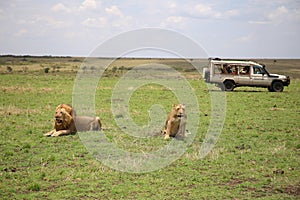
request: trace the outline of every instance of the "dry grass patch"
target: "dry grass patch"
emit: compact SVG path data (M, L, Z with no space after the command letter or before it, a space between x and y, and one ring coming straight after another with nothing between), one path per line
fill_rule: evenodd
M0 115L4 117L7 116L14 115L16 116L24 114L28 115L31 114L39 114L42 112L38 109L22 109L14 106L14 105L10 105L6 107L1 106L0 109Z
M0 86L0 91L6 93L18 93L35 92L41 92L46 93L51 92L54 90L51 88L35 88L31 87L15 86Z

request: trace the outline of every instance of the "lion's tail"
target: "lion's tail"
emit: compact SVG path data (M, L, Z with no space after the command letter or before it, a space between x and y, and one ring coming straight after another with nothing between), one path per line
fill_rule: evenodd
M95 119L98 123L100 127L99 128L100 131L102 126L101 121L99 117L96 117Z

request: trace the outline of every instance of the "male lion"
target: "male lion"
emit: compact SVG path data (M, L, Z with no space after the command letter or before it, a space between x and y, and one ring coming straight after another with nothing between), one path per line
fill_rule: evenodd
M55 136L66 135L71 133L75 133L76 131L74 120L75 112L72 107L66 104L59 104L61 105L57 106L56 111L54 117L54 129L43 135L48 136Z
M185 105L183 104L174 104L173 107L172 111L169 114L166 120L165 125L163 132L165 135L164 139L169 139L170 137L183 138L185 137L186 126L186 122L187 116L185 110Z
M99 117L77 116L76 117L74 109L70 106L66 104L60 104L56 109L54 122L54 129L43 135L48 136L56 136L65 135L78 132L76 131L84 131L101 130L101 124L100 119Z

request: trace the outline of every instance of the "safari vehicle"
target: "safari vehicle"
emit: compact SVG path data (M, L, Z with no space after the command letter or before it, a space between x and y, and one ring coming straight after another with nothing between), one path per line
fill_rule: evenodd
M252 61L230 60L224 60L217 58L213 59L209 58L209 67L203 69L203 77L207 83L213 83L220 87L223 91L233 91L234 88L242 86L258 87L262 87L267 88L271 92L283 92L284 86L288 86L290 84L290 80L289 76L280 75L274 74L270 74L266 69L264 65Z

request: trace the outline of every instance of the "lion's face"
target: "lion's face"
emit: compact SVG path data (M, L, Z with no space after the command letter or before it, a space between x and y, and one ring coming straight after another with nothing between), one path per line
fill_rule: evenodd
M185 105L183 104L175 104L173 107L173 109L174 115L180 118L184 116L185 114Z
M67 109L61 108L57 108L55 114L55 129L58 130L65 130L71 127L74 123L73 117L65 110Z
M64 108L60 108L56 110L55 115L55 123L56 125L61 126L65 120L66 118L66 110Z

